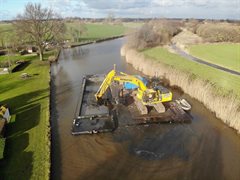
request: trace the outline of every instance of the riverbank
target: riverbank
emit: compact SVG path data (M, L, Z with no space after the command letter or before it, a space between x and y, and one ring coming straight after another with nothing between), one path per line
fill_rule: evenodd
M102 38L95 40L94 40L87 42L80 43L67 45L68 46L64 46L64 48L72 48L80 46L82 46L90 44L98 43L110 40L114 40L115 39L124 37L126 35L120 35L116 36L104 38Z
M171 86L176 86L181 87L183 91L204 104L207 108L216 114L216 117L221 119L225 123L229 126L237 130L238 133L240 133L240 122L239 101L234 95L230 94L226 95L227 94L220 94L214 85L209 82L202 79L198 78L194 74L177 69L175 67L167 65L161 62L148 57L146 57L142 54L136 51L125 46L121 47L121 55L126 57L126 61L131 64L132 64L134 68L142 72L147 75L152 76L163 76L169 80Z
M49 61L39 61L38 57L35 56L28 60L28 65L16 72L0 76L0 98L1 104L7 104L10 108L10 112L12 116L11 122L7 124L6 135L6 144L4 154L4 158L0 163L0 176L4 179L14 179L18 176L18 179L49 179L50 171L50 137L49 104L49 83L50 79L49 70ZM21 78L21 73L27 73L30 77ZM52 54L49 53L44 55L46 60Z

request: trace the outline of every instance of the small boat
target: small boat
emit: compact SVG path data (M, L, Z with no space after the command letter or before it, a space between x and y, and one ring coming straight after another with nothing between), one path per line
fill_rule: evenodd
M177 99L176 102L180 105L183 110L188 111L191 109L191 105L184 99Z

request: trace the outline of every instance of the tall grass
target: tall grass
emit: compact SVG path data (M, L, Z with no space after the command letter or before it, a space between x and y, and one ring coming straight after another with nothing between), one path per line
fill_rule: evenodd
M227 95L219 94L219 90L217 90L215 86L208 82L198 78L193 78L195 77L193 74L181 71L177 69L154 60L146 57L135 50L131 49L124 45L121 50L121 55L126 57L126 61L131 64L132 64L134 68L142 72L147 75L152 76L163 76L169 80L171 87L175 85L181 87L183 91L201 102L210 110L216 114L216 117L221 119L225 123L229 126L237 130L238 133L240 133L240 103L238 98L231 94Z

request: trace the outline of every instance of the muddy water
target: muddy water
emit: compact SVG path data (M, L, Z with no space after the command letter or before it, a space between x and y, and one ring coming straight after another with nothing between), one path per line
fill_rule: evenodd
M52 89L52 164L52 179L162 179L240 179L240 137L231 129L225 125L211 113L201 104L184 94L180 94L189 100L193 107L191 114L193 121L189 124L158 124L147 126L123 127L118 129L113 133L95 135L77 136L71 136L71 124L77 110L81 79L84 74L105 73L112 69L113 64L117 64L117 69L132 74L136 73L132 67L126 63L120 56L120 48L124 42L124 38L116 40L69 49L63 50L58 64L52 66L52 76L53 80ZM128 118L128 114L123 112L119 114L119 120L126 121Z

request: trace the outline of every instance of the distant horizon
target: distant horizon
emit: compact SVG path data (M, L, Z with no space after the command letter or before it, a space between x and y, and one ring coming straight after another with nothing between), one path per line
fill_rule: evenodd
M153 17L154 18L141 17L137 18L129 17L123 17L125 18L120 17L116 17L112 19L114 19L114 20L118 19L125 20L130 22L131 21L140 20L138 21L151 20L159 20L163 19L172 20L197 20L202 21L206 20L213 21L236 21L240 22L240 19L211 19L195 18L171 18L163 17L159 18ZM77 17L65 17L59 18L65 20L69 19L78 20L92 20L101 21L107 18L105 17L102 18L98 17L94 18L88 17L79 17L75 16ZM12 19L10 20L0 20L0 24L2 22L11 22L16 20L17 19Z
M121 0L111 0L107 1L101 0L10 0L0 0L0 21L4 21L13 20L16 18L17 14L21 14L24 10L25 5L30 2L33 3L40 3L44 7L52 8L55 12L60 14L63 18L72 17L84 18L99 19L106 18L110 14L114 15L116 18L147 19L157 18L178 19L200 19L223 20L240 20L240 0L230 0L232 1L224 0L131 0L127 1Z

